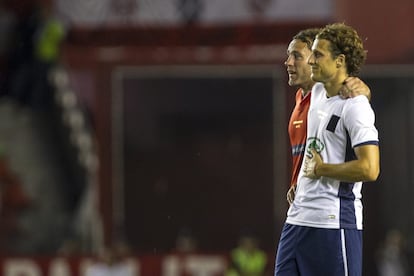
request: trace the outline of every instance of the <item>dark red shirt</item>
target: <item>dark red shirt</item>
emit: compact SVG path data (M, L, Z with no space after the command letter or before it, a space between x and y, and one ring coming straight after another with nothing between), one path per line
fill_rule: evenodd
M307 116L310 104L310 92L303 98L303 89L299 89L296 93L296 103L291 115L288 127L288 131L289 135L292 152L292 171L291 186L296 184L298 176L301 166L304 154L306 142L307 132Z

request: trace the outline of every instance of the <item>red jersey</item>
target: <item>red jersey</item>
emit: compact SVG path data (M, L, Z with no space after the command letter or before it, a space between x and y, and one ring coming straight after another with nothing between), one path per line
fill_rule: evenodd
M310 92L303 98L303 89L299 89L296 93L296 103L291 115L288 127L288 131L289 135L292 152L292 171L291 186L296 184L298 175L300 171L305 149L307 133L307 117L310 104Z

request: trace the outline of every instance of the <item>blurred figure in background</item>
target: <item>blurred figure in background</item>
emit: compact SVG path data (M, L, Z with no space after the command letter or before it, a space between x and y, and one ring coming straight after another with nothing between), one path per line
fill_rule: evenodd
M225 276L262 276L267 275L267 256L265 252L260 249L258 239L254 235L249 233L246 233L241 235L238 242L238 246L231 251L230 256L230 263Z
M399 230L392 230L387 233L384 242L378 252L377 260L378 276L406 276L411 275L408 270L408 261L405 253L404 242L404 238L402 234Z
M39 108L51 101L51 97L50 88L48 84L48 75L50 68L58 62L60 51L60 46L65 34L64 26L56 19L52 15L52 10L53 4L39 3L33 0L15 1L7 0L4 5L15 15L16 20L15 27L12 31L13 35L7 55L4 86L2 90L2 95L7 96L11 98L21 105Z

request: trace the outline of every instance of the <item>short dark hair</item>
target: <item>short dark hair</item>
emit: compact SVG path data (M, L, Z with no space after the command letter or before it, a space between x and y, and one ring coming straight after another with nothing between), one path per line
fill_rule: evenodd
M320 28L311 28L303 30L302 30L296 34L293 38L293 39L302 41L302 42L306 43L308 48L311 50L313 42L316 36L321 30Z
M330 41L330 50L333 58L335 58L341 54L345 55L345 59L347 68L347 73L351 76L356 76L360 71L361 67L364 63L366 59L367 53L364 49L362 40L355 29L349 26L342 23L336 23L325 26L317 36L318 39L322 39Z

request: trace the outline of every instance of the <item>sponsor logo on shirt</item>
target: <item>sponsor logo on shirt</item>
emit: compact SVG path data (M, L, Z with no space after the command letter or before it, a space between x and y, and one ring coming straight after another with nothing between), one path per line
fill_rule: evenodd
M324 144L319 138L315 137L310 137L306 140L308 140L308 147L306 151L307 155L311 158L311 149L315 149L316 152L319 153L323 150L325 146Z

